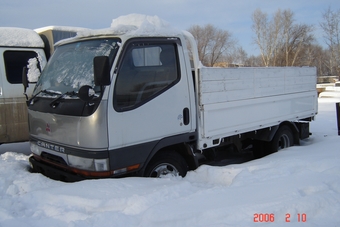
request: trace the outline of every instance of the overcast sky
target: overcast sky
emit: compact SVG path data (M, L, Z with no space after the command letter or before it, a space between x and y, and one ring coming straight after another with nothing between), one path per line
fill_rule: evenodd
M340 9L340 0L238 0L234 1L228 0L119 0L28 0L0 0L0 26L5 27L20 27L33 29L51 25L60 26L73 26L90 28L95 29L109 27L113 19L123 15L136 13L154 16L155 15L169 22L174 27L181 29L187 29L193 25L199 25L212 24L221 29L231 32L248 54L259 54L258 48L252 43L253 37L251 14L258 8L269 15L273 15L278 9L289 9L294 12L297 23L311 24L318 28L319 24L322 20L322 13L330 6L334 11ZM315 32L320 44L322 40L320 29Z

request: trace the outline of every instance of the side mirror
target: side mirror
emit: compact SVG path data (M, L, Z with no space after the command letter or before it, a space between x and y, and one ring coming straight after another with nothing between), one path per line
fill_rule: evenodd
M28 75L27 77L28 70L26 66L24 68L23 66L22 77L22 82L24 87L24 91L23 95L24 94L26 98L26 103L29 99L28 98L27 92L27 88L29 87Z
M26 91L29 85L28 82L29 84L28 80L27 73L28 72L27 67L23 67L22 76L22 81L24 88L25 94L26 92Z
M78 97L83 101L88 102L92 100L95 94L95 92L92 87L88 85L85 85L81 87L78 92Z
M111 81L110 80L110 68L109 57L105 56L96 56L93 61L94 79L95 85L100 86L110 85Z

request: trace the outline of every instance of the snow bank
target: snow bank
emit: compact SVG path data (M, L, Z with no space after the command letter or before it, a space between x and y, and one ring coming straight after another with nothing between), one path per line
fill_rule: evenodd
M327 91L322 92L319 94L319 98L333 98L331 97L336 98L340 98L340 90L338 91L329 91L325 90Z
M39 47L43 48L44 44L40 37L35 31L28 29L21 28L7 27L0 27L0 46L5 46L26 47Z
M204 165L191 172L184 178L165 178L161 179L133 178L90 180L74 183L65 183L51 180L39 174L28 173L28 155L10 152L11 148L7 146L8 151L0 156L0 226L30 226L34 227L57 226L63 227L126 226L145 226L149 227L170 226L224 226L279 226L340 226L340 138L337 134L334 102L340 99L319 99L319 114L311 126L312 136L299 146L292 147L266 157L241 164L236 164L220 167L215 167ZM263 217L270 217L274 218L265 223Z

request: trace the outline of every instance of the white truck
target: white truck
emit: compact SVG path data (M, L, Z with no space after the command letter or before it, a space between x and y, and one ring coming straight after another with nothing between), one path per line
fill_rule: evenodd
M5 143L28 141L29 137L26 99L22 87L22 76L24 67L31 67L39 70L42 70L51 54L54 50L53 45L62 39L69 38L75 36L77 32L83 30L83 28L60 26L50 26L34 30L21 28L7 27L0 27L0 144ZM29 86L25 93L29 96L32 94L34 86ZM37 76L41 72L33 72Z
M185 176L188 170L193 170L203 162L216 158L216 154L224 151L231 146L240 150L251 147L257 158L292 145L309 136L309 123L317 113L316 69L308 67L240 68L211 68L200 66L195 40L190 33L169 28L151 16L145 21L132 19L130 24L121 19L109 29L89 32L59 43L54 53L43 71L28 105L31 151L30 163L33 171L42 173L54 179L70 181L92 178L128 176L132 175L152 177L158 177L168 174Z

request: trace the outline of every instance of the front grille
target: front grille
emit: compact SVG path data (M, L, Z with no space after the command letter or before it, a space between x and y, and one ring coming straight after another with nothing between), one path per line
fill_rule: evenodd
M41 158L42 158L48 161L59 164L67 166L67 164L63 158L55 155L44 152L41 153Z

